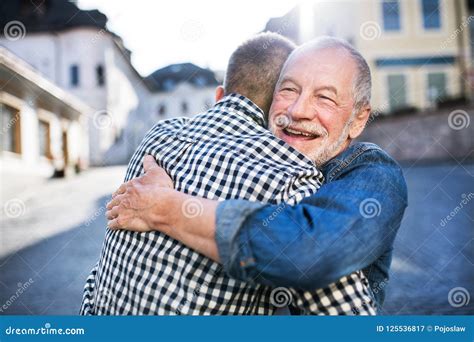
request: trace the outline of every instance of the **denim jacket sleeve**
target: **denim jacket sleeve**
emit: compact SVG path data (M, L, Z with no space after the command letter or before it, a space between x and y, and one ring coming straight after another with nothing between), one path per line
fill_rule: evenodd
M309 290L326 286L343 276L366 267L384 255L391 254L392 246L407 204L407 194L406 185L400 167L384 152L379 147L363 149L363 153L348 153L342 158L334 158L325 169L326 182L316 194L293 206L270 205L240 200L231 200L220 203L217 210L216 241L224 268L230 276L247 282L276 286L291 286Z

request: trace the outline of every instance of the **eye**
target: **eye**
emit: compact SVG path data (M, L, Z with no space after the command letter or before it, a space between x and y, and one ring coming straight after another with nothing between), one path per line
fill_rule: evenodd
M285 91L294 92L297 90L295 88L285 87L286 88L282 88L281 91Z
M319 98L325 100L325 101L329 101L333 103L335 103L335 101L331 98L323 95L319 95Z

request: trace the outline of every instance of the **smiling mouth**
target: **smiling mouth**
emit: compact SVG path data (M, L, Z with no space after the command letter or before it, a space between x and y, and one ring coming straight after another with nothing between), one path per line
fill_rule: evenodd
M310 140L314 139L319 138L319 135L317 134L310 133L297 130L286 127L281 131L286 135L290 137L302 139L306 140Z

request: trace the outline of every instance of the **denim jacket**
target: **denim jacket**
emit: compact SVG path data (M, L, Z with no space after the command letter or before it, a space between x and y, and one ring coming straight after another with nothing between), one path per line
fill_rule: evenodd
M407 205L407 188L400 166L386 153L373 143L355 143L324 165L322 171L325 177L325 182L318 192L295 205L271 205L241 200L227 200L218 205L216 219L216 240L222 264L229 275L252 284L258 283L273 286L288 286L309 290L325 287L343 276L362 269L368 278L374 296L379 306L383 304L392 256L393 243Z

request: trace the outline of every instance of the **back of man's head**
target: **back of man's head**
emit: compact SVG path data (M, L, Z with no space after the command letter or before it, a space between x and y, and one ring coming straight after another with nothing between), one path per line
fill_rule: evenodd
M226 95L230 93L238 93L247 97L260 107L267 114L272 101L274 89L279 77L280 72L289 54L295 49L296 45L281 35L274 33L260 33L244 42L234 51L230 58L227 69L224 84L224 90Z

